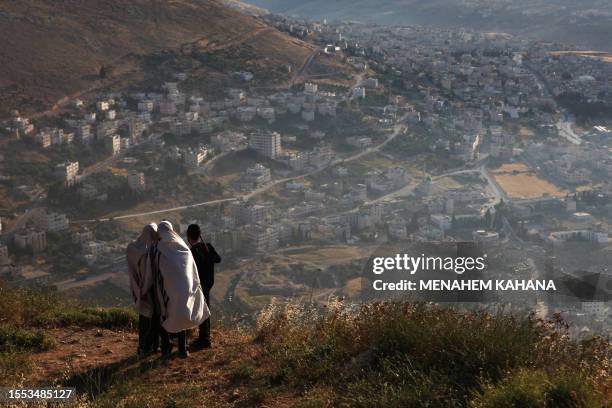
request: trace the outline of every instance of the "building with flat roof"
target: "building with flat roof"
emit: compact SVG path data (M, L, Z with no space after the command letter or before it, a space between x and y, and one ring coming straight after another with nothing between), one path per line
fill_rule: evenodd
M258 254L272 251L278 248L279 243L278 230L273 227L254 225L247 229L246 234L246 242L249 249L251 251Z
M79 161L73 162L67 162L60 164L56 165L56 171L59 177L64 181L65 185L70 186L74 185L76 183L77 177L79 170Z
M249 147L254 150L267 157L274 159L281 155L282 151L281 146L281 136L278 132L256 131L251 134L249 140Z
M32 248L33 252L37 253L43 251L46 247L47 244L46 239L46 234L44 231L34 230L30 230L22 232L16 233L14 236L14 241L16 246L21 249Z
M67 229L69 226L69 220L66 214L52 212L47 215L47 230L53 232L61 231Z

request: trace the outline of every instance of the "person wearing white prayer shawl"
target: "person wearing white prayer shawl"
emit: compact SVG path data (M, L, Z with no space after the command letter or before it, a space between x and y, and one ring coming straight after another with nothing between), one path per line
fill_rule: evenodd
M174 231L171 223L163 220L158 227L159 241L156 248L157 252L154 264L156 272L156 294L157 304L159 308L162 328L162 352L165 357L171 354L171 346L168 333L178 333L179 345L179 355L184 358L188 356L187 343L187 330L197 327L205 320L210 317L210 312L207 306L200 282L197 267L189 247L178 234Z
M145 226L138 238L127 246L126 255L131 292L139 318L138 328L139 334L139 343L138 351L139 355L145 355L157 349L159 340L159 330L154 330L158 323L154 321L154 300L155 294L153 290L154 279L150 259L151 251L157 241L157 226L154 222Z

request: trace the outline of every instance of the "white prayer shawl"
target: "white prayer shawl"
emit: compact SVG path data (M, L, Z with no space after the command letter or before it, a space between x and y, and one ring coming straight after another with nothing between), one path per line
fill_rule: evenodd
M154 294L152 291L154 281L149 254L152 247L157 240L157 225L153 223L146 226L138 238L128 245L126 254L131 292L135 303L136 309L140 315L150 318L153 316L154 306Z
M165 330L171 333L175 333L196 327L211 316L200 284L197 266L189 248L178 234L172 230L171 223L164 221L159 224L158 232L160 239L157 248L156 264L159 272L157 286L157 291L162 325Z

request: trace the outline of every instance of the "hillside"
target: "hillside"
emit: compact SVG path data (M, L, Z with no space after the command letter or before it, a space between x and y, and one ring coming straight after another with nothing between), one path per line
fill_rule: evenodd
M603 407L612 403L612 348L607 340L596 338L574 341L566 335L567 325L561 320L543 321L527 316L491 315L484 312L463 312L422 304L376 304L353 307L334 300L323 308L298 304L273 304L260 313L253 325L238 324L231 319L213 322L214 349L193 352L187 360L174 357L163 359L156 355L139 360L135 355L137 340L134 313L128 310L84 307L49 293L15 290L0 287L0 385L60 385L76 387L81 399L79 406L104 407L252 407L256 406L279 407L491 407Z
M183 68L187 71L205 68L207 57L217 57L226 52L236 65L242 64L260 66L264 70L286 64L299 67L312 51L309 45L295 40L265 25L261 21L229 8L216 1L188 0L161 1L157 0L25 0L0 2L0 35L3 39L0 49L0 60L12 62L0 64L0 118L11 109L17 108L30 111L48 108L66 96L77 96L84 92L109 86L122 87L153 79L161 79L167 72L155 69L168 67L167 59L178 60L173 68ZM99 78L101 66L109 67L107 78ZM229 74L221 69L219 77Z

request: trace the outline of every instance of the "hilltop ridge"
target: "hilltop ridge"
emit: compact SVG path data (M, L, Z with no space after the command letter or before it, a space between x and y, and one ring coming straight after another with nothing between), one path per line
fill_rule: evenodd
M567 324L558 317L548 322L530 316L458 310L420 303L379 303L358 305L332 300L323 307L301 303L272 303L258 314L251 325L224 318L213 322L213 349L192 352L188 359L151 357L137 359L135 352L137 346L136 315L129 309L84 307L49 292L8 289L0 286L0 385L59 385L76 387L82 406L101 407L189 407L194 406L221 407L285 406L334 407L404 407L409 406L493 408L518 406L591 407L610 406L612 394L611 346L608 340L596 337L574 340L567 335Z
M17 2L1 2L0 7L0 36L4 38L0 53L0 59L12 63L0 65L0 116L5 116L10 109L29 111L43 110L90 90L102 89L113 85L117 87L126 86L154 77L157 60L151 61L157 55L171 54L172 58L190 56L196 49L199 53L232 49L248 44L252 60L267 61L269 67L285 64L299 66L311 51L310 46L281 33L253 17L245 15L216 1L184 0L161 1L155 0L83 0L39 1L26 0ZM186 68L201 67L202 63L193 58L183 64ZM105 79L99 76L102 66L108 67Z

